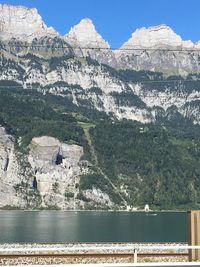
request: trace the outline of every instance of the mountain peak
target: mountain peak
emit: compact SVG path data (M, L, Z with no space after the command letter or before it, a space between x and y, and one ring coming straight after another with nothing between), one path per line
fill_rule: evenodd
M70 43L72 45L76 45L90 47L100 47L107 48L111 47L109 45L96 30L94 25L91 19L87 18L85 18L81 20L80 23L71 28L71 29L68 34L65 35L65 37L66 41Z
M22 6L17 6L5 4L0 4L0 38L4 40L8 40L12 38L16 38L17 39L30 41L36 37L39 37L47 35L57 35L56 31L51 27L48 28L42 20L41 16L38 14L37 9L33 8L29 8Z
M90 18L84 18L80 21L79 26L82 25L89 25L87 26L91 25L90 26L95 28L93 22Z
M190 41L183 41L180 36L175 33L170 27L164 24L160 24L162 25L148 27L148 28L145 27L138 29L134 32L133 33L131 37L122 47L129 47L129 46L145 48L166 47L172 46L173 47L191 46L194 44Z
M160 25L153 26L147 27L149 28L144 27L141 29L145 29L149 31L173 31L168 25L164 24L160 24ZM140 30L139 28L138 30Z

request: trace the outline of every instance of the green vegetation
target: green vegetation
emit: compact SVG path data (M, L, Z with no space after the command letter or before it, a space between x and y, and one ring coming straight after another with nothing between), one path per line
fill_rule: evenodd
M96 87L91 87L88 91L89 93L93 93L97 95L102 95L102 90L100 88Z
M18 210L21 208L14 206L7 205L2 207L1 206L1 210Z
M185 138L180 138L178 139L175 137L172 138L168 141L171 141L172 144L178 146L184 147L187 148L191 147L194 143L194 140L187 138L189 139Z
M88 209L92 207L89 200L84 195L84 190L98 188L103 192L108 194L111 200L119 206L123 203L117 191L125 198L128 204L135 206L142 206L147 203L159 209L167 208L182 208L187 207L200 208L200 127L181 117L176 108L172 107L165 112L160 108L156 109L157 115L156 124L143 125L137 122L123 121L117 121L108 117L105 113L96 111L87 105L87 101L76 107L70 98L57 96L49 94L44 95L36 91L20 89L18 84L11 81L0 81L4 88L0 90L0 124L5 126L8 132L16 138L16 147L19 156L27 152L28 145L33 137L45 135L52 136L63 142L81 145L85 149L83 158L93 163L92 171L80 177L79 193L77 198L87 202ZM37 190L28 190L27 185L22 183L16 186L16 192L27 196L31 208L40 206L40 197ZM144 104L133 94L125 96L114 94L116 102L132 105L143 106ZM140 73L144 79L168 79L157 73ZM139 74L135 72L136 78L124 72L120 74L115 71L115 76L124 74L124 79L137 80ZM54 58L51 63L53 68L60 64L59 60ZM64 197L69 198L74 197L73 193L67 191ZM93 88L91 92L101 94L98 88ZM54 193L58 192L59 188L54 184ZM25 169L28 163L21 159ZM114 190L109 181L111 181L118 191ZM187 83L184 88L190 90ZM163 90L161 85L157 90ZM68 87L72 91L75 87ZM178 76L176 80L182 81ZM13 85L13 90L8 86ZM95 64L91 60L89 64ZM65 86L70 86L66 84L59 84ZM55 209L56 207L48 207Z
M163 74L160 72L155 72L142 70L140 71L125 69L127 70L120 70L118 71L120 76L122 77L124 81L129 82L139 82L143 81L160 80L160 81L164 80Z
M173 128L150 125L144 127L138 124L129 122L117 122L113 123L105 122L99 122L90 132L93 139L93 143L100 165L104 172L113 182L119 189L122 185L128 193L127 200L132 205L143 206L146 202L159 208L166 208L182 206L189 204L195 206L200 205L200 135L197 135L197 128L191 129L187 134L184 129L179 128L179 135ZM83 180L84 184L93 184L95 180L90 177ZM183 130L181 135L180 131Z
M59 184L60 183L56 182L52 184L52 190L55 194L59 193Z
M170 92L178 93L179 94L183 92L184 93L190 93L194 90L195 91L199 91L200 89L200 76L198 73L190 74L188 75L184 78L179 75L174 75L168 76L166 77L163 73L159 72L155 72L142 70L140 71L130 70L126 69L128 70L119 70L118 72L122 80L129 83L142 83L143 85L143 90L149 92L153 90L161 92L167 91Z
M111 199L114 203L119 204L121 203L121 199L119 195L115 192L110 184L105 178L104 176L97 171L97 172L90 174L82 175L80 179L80 185L79 189L82 190L90 189L94 188L92 187L101 189L101 191L108 194Z
M65 55L67 56L55 57L51 57L49 61L49 67L51 71L56 69L57 67L62 66L64 61L66 61L70 59L71 59L75 58L71 55Z
M16 142L16 147L20 150L25 151L30 142L33 137L46 135L55 137L64 142L73 142L84 147L85 153L89 155L87 141L84 135L84 131L78 124L76 120L66 108L64 104L62 105L57 102L60 101L56 98L46 98L41 94L34 91L17 89L0 89L0 124L6 126L8 132L14 135L17 139L21 138L20 144Z
M81 191L77 194L77 199L81 200L85 202L89 202L91 201L87 198L86 197Z
M74 197L74 193L72 192L65 192L64 196L67 198L71 198Z
M115 100L115 103L120 106L120 105L129 106L129 107L134 106L141 108L146 108L146 104L137 96L132 92L130 91L125 93L112 92L111 94Z
M94 123L82 122L78 122L79 125L85 130L89 130L90 128L94 128L95 126L95 124Z

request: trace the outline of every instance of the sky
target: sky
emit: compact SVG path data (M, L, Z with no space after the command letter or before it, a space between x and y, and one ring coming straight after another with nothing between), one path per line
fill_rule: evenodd
M51 26L62 35L66 34L72 26L79 23L80 20L86 17L91 18L97 30L108 43L114 48L118 48L131 37L131 35L137 28L153 26L161 24L166 24L170 27L185 40L191 40L194 42L200 41L200 0L6 0L4 1L0 0L1 4L7 3L5 4L23 5L27 7L33 7L37 8L39 13L42 17L47 26Z

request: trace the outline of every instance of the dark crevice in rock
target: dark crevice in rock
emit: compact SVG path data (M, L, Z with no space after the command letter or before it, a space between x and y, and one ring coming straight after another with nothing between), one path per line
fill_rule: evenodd
M7 158L6 161L4 168L4 171L7 171L9 163L9 158Z
M63 156L59 154L58 154L56 158L56 165L60 165L63 161Z
M32 184L34 189L37 189L37 181L36 177L34 177L33 182Z

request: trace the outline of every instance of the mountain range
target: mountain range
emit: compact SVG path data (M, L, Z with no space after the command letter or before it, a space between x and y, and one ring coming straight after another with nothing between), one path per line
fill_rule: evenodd
M47 27L36 9L4 4L0 6L0 87L2 99L0 110L0 142L2 162L0 168L1 193L0 206L43 208L57 207L64 209L69 208L104 207L139 206L148 202L154 205L177 205L197 201L198 197L192 197L192 192L198 195L195 185L198 184L198 171L188 180L184 177L189 173L184 160L189 159L194 169L198 162L199 140L196 135L200 122L200 42L183 41L168 25L162 25L146 28L137 29L121 48L113 49L109 45L96 30L89 17L82 20L63 36L51 27ZM171 160L166 171L163 162L157 163L158 158L154 153L168 160L165 153L176 158L182 167L181 174L173 173L176 182L175 189L183 182L191 191L186 191L182 201L177 191L171 190L166 197L167 201L162 198L169 182L169 169L173 169ZM149 156L145 162L144 171L136 159L145 154L143 144L152 142L151 136L154 140L149 150ZM166 127L182 126L195 127L195 135L187 131L170 130L167 135L164 129L168 131ZM37 191L30 187L33 181L37 181ZM119 143L124 134L128 139L123 143ZM156 133L151 129L152 125L159 127ZM161 187L159 195L154 186ZM133 154L134 147L137 147L138 154ZM123 126L131 131L125 133ZM131 132L136 135L132 140ZM108 152L104 144L111 149ZM148 177L153 174L153 181ZM100 143L103 136L104 143ZM39 128L36 122L41 123ZM21 107L24 107L25 115ZM136 137L139 143L135 142ZM141 156L139 151L143 151ZM180 179L183 174L184 179Z

